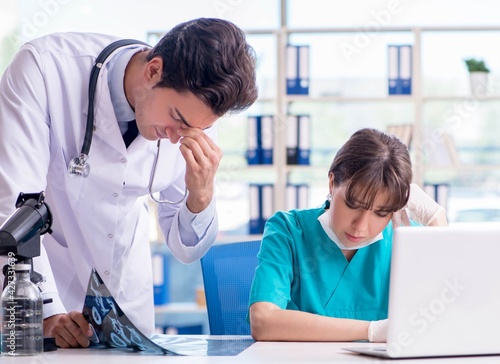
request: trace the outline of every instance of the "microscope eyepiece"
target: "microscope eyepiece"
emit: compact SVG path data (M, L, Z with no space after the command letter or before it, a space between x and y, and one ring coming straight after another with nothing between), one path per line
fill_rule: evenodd
M40 255L40 247L39 236L49 231L52 223L52 215L48 206L44 201L44 192L37 194L20 194L16 203L17 210L0 226L0 255L5 255L14 254L17 259L30 258Z

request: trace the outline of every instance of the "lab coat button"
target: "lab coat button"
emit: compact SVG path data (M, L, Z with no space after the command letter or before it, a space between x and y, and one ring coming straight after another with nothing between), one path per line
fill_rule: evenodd
M108 238L113 238L113 234L108 234Z
M118 197L118 193L113 193L113 197Z
M105 271L104 273L105 275L109 275L111 273L109 271Z
M126 158L122 158L121 161L122 163L126 163L127 161L127 159Z

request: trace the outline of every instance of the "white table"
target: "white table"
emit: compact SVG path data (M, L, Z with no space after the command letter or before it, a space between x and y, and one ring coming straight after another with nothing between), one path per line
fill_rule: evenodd
M238 355L229 357L213 356L155 356L111 350L89 349L59 349L54 352L49 352L37 357L4 357L0 359L1 363L17 364L22 363L45 364L49 363L54 364L82 364L95 363L118 364L136 364L145 363L149 364L182 363L211 364L250 364L329 363L369 363L376 364L380 363L403 364L412 363L431 364L500 363L500 356L444 358L437 358L414 360L406 359L401 361L378 359L345 352L342 348L347 347L373 345L383 345L381 344L353 343L349 342L335 343L308 343L286 342L257 342Z

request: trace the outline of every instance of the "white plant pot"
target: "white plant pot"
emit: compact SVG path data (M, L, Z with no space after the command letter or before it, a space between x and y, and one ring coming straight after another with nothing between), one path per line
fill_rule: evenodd
M490 93L488 81L489 76L489 72L470 72L470 83L472 96L479 97L485 97Z

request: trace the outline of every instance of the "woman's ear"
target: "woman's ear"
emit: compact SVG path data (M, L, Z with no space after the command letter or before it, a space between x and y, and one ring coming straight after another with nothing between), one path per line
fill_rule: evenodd
M329 175L329 194L332 195L333 195L334 189L334 176L333 172L330 172Z

